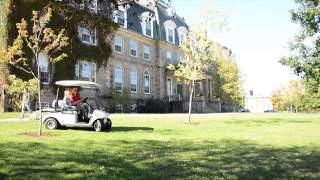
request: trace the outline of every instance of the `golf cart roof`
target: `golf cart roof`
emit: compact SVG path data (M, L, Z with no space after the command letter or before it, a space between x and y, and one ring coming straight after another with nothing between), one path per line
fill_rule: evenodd
M94 87L98 87L100 86L96 83L88 81L72 80L65 80L61 81L57 81L55 84L59 86L75 87L90 88Z

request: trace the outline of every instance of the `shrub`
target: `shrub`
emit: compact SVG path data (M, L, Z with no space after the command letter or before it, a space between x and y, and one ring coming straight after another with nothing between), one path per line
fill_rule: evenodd
M144 105L140 106L138 109L139 113L164 113L168 112L169 103L160 99L152 99L154 98L147 100Z

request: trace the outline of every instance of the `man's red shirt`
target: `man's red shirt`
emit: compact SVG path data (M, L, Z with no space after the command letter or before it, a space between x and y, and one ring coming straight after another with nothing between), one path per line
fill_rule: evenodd
M77 102L81 99L79 95L75 94L77 95L72 94L70 100L73 105L77 104Z

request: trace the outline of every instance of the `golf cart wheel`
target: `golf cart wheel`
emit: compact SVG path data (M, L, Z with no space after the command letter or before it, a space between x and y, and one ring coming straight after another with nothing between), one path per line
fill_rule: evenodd
M57 129L59 125L56 119L52 118L48 118L46 121L46 128L50 130L52 130Z
M96 132L100 132L104 130L105 128L105 126L102 120L96 120L93 125L93 127Z
M108 118L105 124L106 126L106 130L111 130L112 124L112 123L111 119Z

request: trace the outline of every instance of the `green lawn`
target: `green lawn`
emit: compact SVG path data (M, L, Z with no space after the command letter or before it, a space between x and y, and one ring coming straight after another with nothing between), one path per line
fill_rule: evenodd
M20 112L9 112L7 113L0 113L0 120L10 118L19 118L20 114ZM29 113L25 113L25 117L29 117Z
M8 122L0 122L0 179L106 179L258 179L320 179L320 114L211 114L193 115L193 125L186 124L186 115L181 114L169 115L124 115L118 114L111 117L113 121L113 128L111 132L97 133L87 129L65 129L45 132L53 136L37 138L24 135L29 132L37 132L38 121Z

